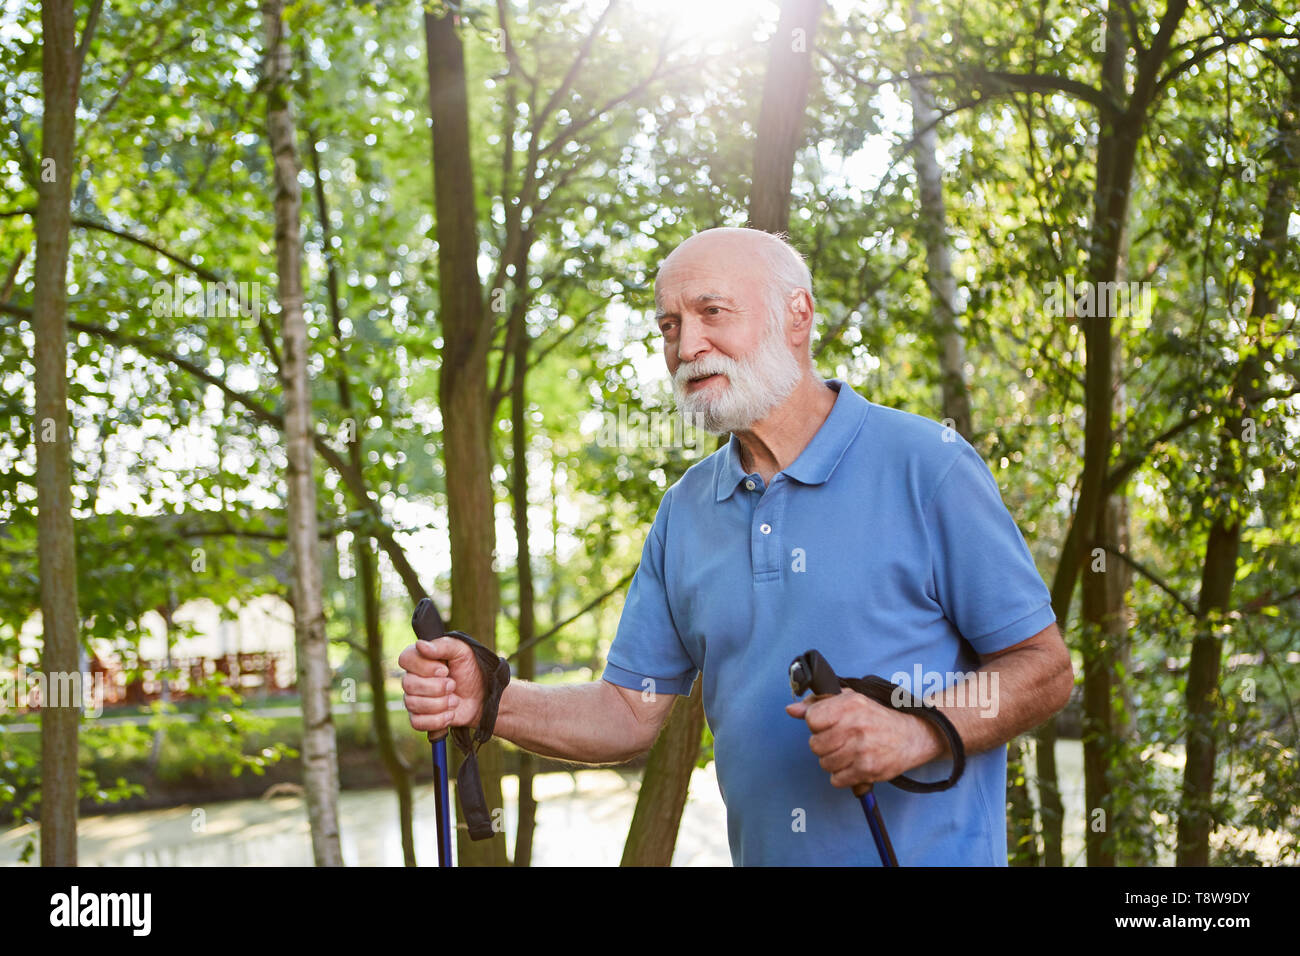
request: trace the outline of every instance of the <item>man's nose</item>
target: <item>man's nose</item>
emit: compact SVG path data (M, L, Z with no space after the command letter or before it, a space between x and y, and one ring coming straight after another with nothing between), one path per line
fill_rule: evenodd
M711 347L700 324L688 318L682 319L677 345L677 353L679 361L685 363L693 362Z

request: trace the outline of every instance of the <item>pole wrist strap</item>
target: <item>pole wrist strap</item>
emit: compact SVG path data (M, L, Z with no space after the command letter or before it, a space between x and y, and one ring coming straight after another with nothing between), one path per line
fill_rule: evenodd
M511 673L508 661L462 631L449 631L445 636L455 637L468 644L473 651L485 688L478 728L456 727L451 729L451 738L464 755L464 759L457 773L457 792L468 827L470 838L476 841L490 838L495 834L481 783L477 757L477 750L492 737L503 691L510 681Z
M796 697L801 697L810 690L817 695L836 694L839 687L846 687L867 697L881 705L912 714L932 724L944 735L952 756L952 769L946 781L924 782L900 775L887 782L905 791L916 793L929 793L947 790L956 784L964 771L966 759L962 740L951 720L938 708L919 697L914 697L907 689L875 675L847 679L838 676L823 656L815 648L792 660L789 673L791 689Z
M911 714L929 722L939 730L945 738L952 756L952 770L947 780L923 783L901 774L888 782L911 793L928 793L944 791L954 786L963 774L965 766L964 745L954 725L940 709L918 697L914 696L905 688L873 674L859 679L839 678L840 684L866 696L882 705Z

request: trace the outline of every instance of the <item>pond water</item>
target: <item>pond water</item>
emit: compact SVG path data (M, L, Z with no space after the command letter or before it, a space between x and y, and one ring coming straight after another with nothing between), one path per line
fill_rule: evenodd
M278 796L267 799L232 801L80 818L78 829L78 859L81 866L312 866L310 836L304 800L299 796ZM533 866L618 866L635 806L639 777L607 769L585 769L572 773L549 773L536 776L533 790L538 803L533 852ZM402 866L396 796L388 789L342 791L339 804L342 853L347 865ZM711 765L694 773L672 865L730 866L725 813ZM414 822L417 863L436 866L436 822L433 786L428 784L415 787ZM40 834L37 826L29 825L0 833L0 865L18 864L24 843ZM517 777L503 778L507 849L513 857L517 817Z
M267 799L234 801L82 818L79 822L79 863L91 866L311 866L312 858L305 804L301 796L280 796ZM536 776L533 789L539 803L533 853L534 866L618 866L635 805L640 775L592 768ZM342 851L347 865L402 866L396 797L386 789L341 792L340 801ZM712 764L694 773L673 860L673 866L731 866L724 809ZM1057 741L1057 759L1065 813L1064 855L1067 865L1083 865L1083 806L1082 747L1078 741ZM414 823L418 863L428 866L436 863L436 825L432 784L415 788ZM39 835L37 826L28 825L0 833L0 865L17 865L25 842ZM503 778L507 851L513 857L517 814L517 778Z

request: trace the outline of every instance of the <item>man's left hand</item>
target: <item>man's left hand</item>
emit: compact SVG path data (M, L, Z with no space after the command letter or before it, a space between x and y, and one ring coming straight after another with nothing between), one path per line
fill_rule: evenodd
M821 767L830 773L832 786L852 789L856 796L862 796L868 784L889 780L948 752L945 740L929 723L919 718L884 706L857 692L842 687L840 695L805 699L786 705L786 711L792 717L804 719L812 733L809 746L818 757Z

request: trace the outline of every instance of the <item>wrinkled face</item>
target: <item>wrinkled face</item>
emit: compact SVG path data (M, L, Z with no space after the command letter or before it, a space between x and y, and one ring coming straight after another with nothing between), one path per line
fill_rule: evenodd
M774 320L765 291L767 279L757 258L746 253L737 243L696 243L678 248L666 261L656 280L657 320L664 342L665 357L680 412L689 417L700 416L704 428L715 435L749 428L784 400L797 383L802 371L784 335L785 314Z

